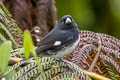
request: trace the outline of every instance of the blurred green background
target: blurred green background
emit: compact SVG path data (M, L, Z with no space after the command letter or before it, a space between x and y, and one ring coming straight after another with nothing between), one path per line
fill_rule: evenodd
M56 0L56 4L58 15L58 19L60 19L63 15L68 14L72 15L78 25L81 30L87 30L96 32L105 33L116 37L120 39L120 0Z

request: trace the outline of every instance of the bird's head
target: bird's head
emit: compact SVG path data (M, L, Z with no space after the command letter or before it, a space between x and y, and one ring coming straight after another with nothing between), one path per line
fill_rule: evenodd
M59 27L62 29L67 29L76 28L77 26L77 25L73 19L71 15L66 15L62 17L59 22Z

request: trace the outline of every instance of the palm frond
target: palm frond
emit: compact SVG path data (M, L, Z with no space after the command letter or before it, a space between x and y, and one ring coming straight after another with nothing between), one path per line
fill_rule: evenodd
M22 48L18 48L13 50L12 49L10 56L13 57L19 57L21 58L25 55L23 55L24 53L24 49Z
M65 72L57 75L52 79L50 80L76 80L77 77L79 77L74 74L75 73L69 72Z
M91 78L90 78L85 74L84 73L82 69L78 66L70 62L65 60L61 61L62 60L54 59L49 57L45 57L38 60L42 63L43 71L44 72L40 72L40 68L37 66L37 62L33 60L30 59L26 61L27 62L29 62L29 64L21 68L19 68L17 72L12 76L11 77L9 80L14 80L18 79L22 80L21 79L25 80L33 78L34 79L39 80L43 80L54 79L52 80L59 79L63 79L61 78L68 80L66 79L71 79L75 78L73 79L77 78L85 80L91 80ZM10 68L6 74L6 75L12 71L19 67L23 64L25 63L25 61L20 61L22 62L19 62Z
M0 39L2 42L6 41L6 39L0 32Z
M17 44L14 39L10 32L9 32L5 26L1 23L0 22L0 26L6 33L10 38L10 39L17 47Z
M1 31L2 29L5 33L5 35L6 33L8 37L7 37L4 35L2 35L6 37L7 40L9 36L9 39L13 42L14 46L14 47L18 47L20 43L21 44L22 43L23 33L19 28L15 22L12 18L12 16L4 6L2 3L1 1L0 4L0 25Z
M120 66L114 61L115 60L105 55L100 55L100 59L101 57L103 62L104 62L104 66L105 65L110 77L112 78L110 79L116 80L120 79L120 75L119 77L120 73Z

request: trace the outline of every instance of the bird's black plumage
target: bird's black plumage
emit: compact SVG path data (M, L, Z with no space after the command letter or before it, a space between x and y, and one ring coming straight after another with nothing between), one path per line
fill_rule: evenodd
M79 31L77 26L73 19L70 15L66 15L62 17L59 22L58 26L56 27L49 33L39 42L38 47L36 50L37 55L40 56L40 55L47 56L51 56L59 54L63 54L58 52L62 51L61 52L63 51L63 53L65 49L69 49L69 47L72 47L74 43L78 40L79 36ZM58 44L57 42L58 40ZM68 55L68 52L67 53ZM63 55L64 57L64 54Z

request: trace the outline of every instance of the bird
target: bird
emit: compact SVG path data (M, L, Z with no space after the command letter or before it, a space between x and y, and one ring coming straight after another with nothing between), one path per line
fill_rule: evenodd
M64 16L59 20L58 25L51 30L47 35L40 40L37 47L35 51L38 57L50 57L59 59L63 58L73 52L78 45L80 41L80 37L79 34L80 32L78 27L76 23L72 17L71 15L66 15ZM12 58L11 57L10 62L15 63L20 61L23 60L23 61L27 59L23 58L19 59L17 58ZM29 58L32 58L33 56L34 55L30 54Z
M77 25L75 21L74 20L71 15L64 15L60 20L58 23L58 25L51 30L46 36L42 38L38 44L38 45L35 51L36 51L37 56L41 57L45 57L43 56L48 57L59 58L63 58L63 57L68 55L68 54L72 53L77 46L80 40L79 34L79 30ZM29 57L33 57L31 54Z

